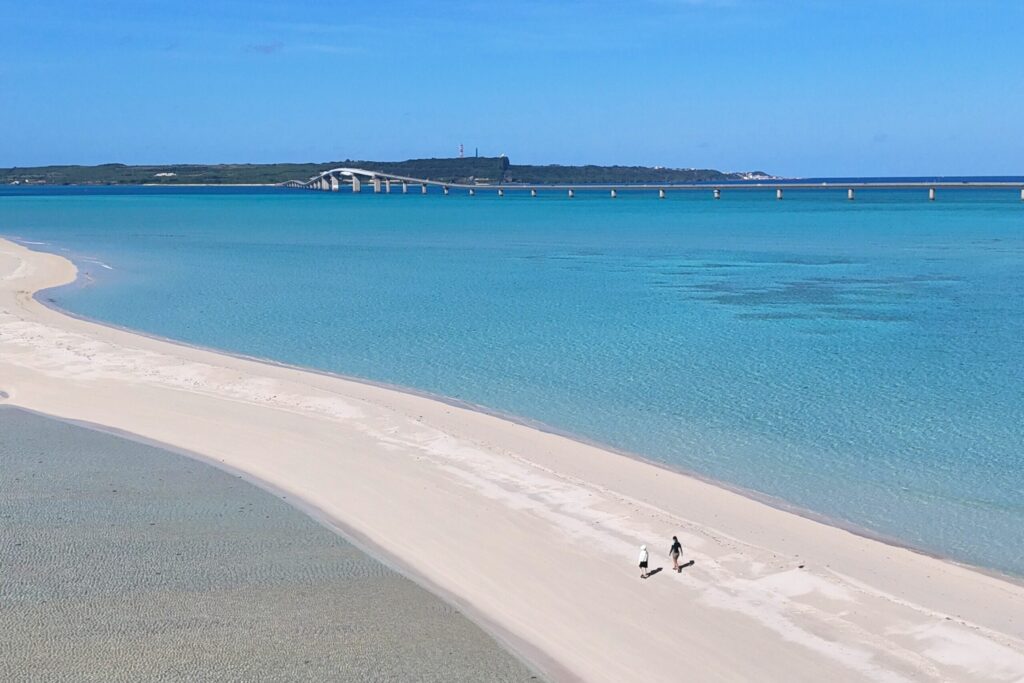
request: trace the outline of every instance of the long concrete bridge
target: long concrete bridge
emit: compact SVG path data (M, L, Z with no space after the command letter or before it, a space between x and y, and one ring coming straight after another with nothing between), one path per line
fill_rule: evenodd
M714 199L720 199L724 190L774 190L777 199L783 199L785 190L846 190L848 200L853 200L858 189L881 189L926 190L929 200L935 200L938 190L981 189L1019 190L1020 198L1024 202L1024 183L1011 181L898 181L820 182L736 181L720 184L698 183L672 184L534 184L508 183L457 183L409 177L377 171L342 167L324 171L305 181L286 181L282 186L291 188L337 192L346 187L359 194L366 184L376 193L391 193L394 187L403 194L418 191L426 195L429 186L439 187L446 196L453 190L464 190L470 195L486 191L502 196L507 192L526 192L535 197L542 191L561 191L571 198L579 191L604 191L613 199L621 192L657 192L659 198L665 198L669 191L709 191Z

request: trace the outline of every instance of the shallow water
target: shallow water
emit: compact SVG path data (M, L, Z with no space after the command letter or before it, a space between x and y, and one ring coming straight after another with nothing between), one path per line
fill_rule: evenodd
M191 342L428 390L521 416L764 494L926 550L1024 576L1024 206L1017 191L940 191L938 202L927 202L922 191L862 191L849 203L843 191L789 191L777 202L772 191L727 191L717 203L701 192L655 200L650 194L552 196L379 196L263 190L10 190L0 197L0 230L76 256L92 285L66 288L49 295L73 312Z
M0 680L132 681L229 680L292 681L532 681L529 671L453 608L370 557L289 505L237 477L177 454L6 407L0 407L0 641Z

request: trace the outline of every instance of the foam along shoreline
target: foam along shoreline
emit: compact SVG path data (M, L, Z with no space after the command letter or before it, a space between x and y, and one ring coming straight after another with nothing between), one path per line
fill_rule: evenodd
M815 680L967 680L1020 681L1024 677L1024 585L834 528L675 472L501 418L392 389L189 347L74 318L36 302L34 292L73 281L77 270L68 259L0 240L0 388L9 403L63 418L91 422L194 453L248 475L323 514L446 598L554 680ZM678 575L666 570L642 582L635 566L636 547L645 542L652 550L652 567L671 566L665 554L672 534L678 535L693 565Z

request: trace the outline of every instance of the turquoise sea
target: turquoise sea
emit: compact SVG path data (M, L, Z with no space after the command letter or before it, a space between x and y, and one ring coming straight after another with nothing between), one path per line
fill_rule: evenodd
M780 202L771 190L675 194L660 202L652 193L551 195L354 195L277 189L0 189L0 232L73 256L88 277L46 296L75 313L184 341L424 390L512 414L742 488L920 549L1024 576L1024 205L1017 190L942 190L934 203L920 191L860 191L852 203L842 191L788 191Z

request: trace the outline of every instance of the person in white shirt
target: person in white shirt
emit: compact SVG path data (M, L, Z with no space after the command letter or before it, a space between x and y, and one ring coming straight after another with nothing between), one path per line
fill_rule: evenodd
M648 569L649 555L645 544L640 547L639 562L639 566L641 573L641 578L647 578L649 574Z

